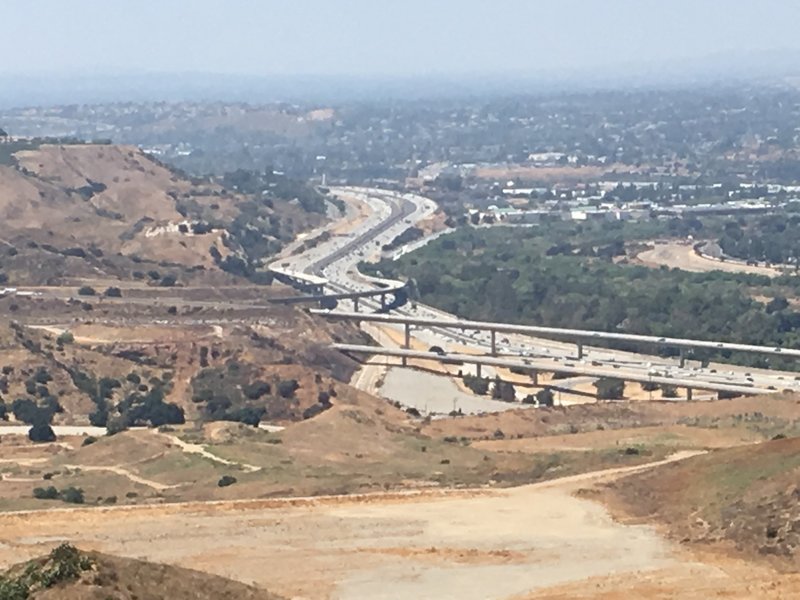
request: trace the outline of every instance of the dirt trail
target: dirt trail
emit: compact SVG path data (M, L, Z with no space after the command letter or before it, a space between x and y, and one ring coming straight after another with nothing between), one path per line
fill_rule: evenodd
M68 510L0 515L0 565L39 553L62 540L69 539L84 547L135 557L143 556L260 584L288 597L341 600L426 598L470 600L502 599L595 577L672 568L690 568L701 572L708 568L680 557L675 548L660 538L651 528L617 524L601 505L572 495L577 485L649 467L645 465L629 469L616 469L511 489L442 491L297 500L260 500L236 503L197 503L184 505ZM688 455L672 456L677 461Z
M190 443L183 440L176 436L170 435L164 433L154 432L154 434L168 438L171 443L180 448L184 453L197 454L207 459L226 465L239 467L246 471L252 472L260 470L261 467L245 463L240 463L222 458L207 451L202 445Z
M171 488L178 487L177 485L168 485L144 478L133 473L121 466L114 465L110 466L83 465L75 464L65 464L64 467L69 469L85 471L105 471L114 473L127 478L132 482L147 486L159 491L163 491Z

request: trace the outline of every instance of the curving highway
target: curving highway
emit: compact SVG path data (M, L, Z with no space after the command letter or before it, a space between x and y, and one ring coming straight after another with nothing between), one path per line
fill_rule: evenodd
M724 364L703 367L661 357L588 346L596 332L569 331L573 338L584 337L587 345L576 352L576 344L552 339L558 331L532 327L520 334L518 326L496 327L494 332L481 328L459 330L445 325L459 318L424 304L399 307L391 314L420 321L413 329L413 338L421 345L442 347L448 352L468 351L525 361L537 360L537 366L543 370L557 371L590 376L625 376L634 381L672 382L681 387L730 391L768 392L800 389L796 373L747 368ZM414 224L434 214L437 206L430 200L418 195L367 188L333 188L334 193L351 205L361 203L370 209L369 217L354 225L347 234L336 236L303 253L281 259L280 265L313 280L324 279L326 291L344 299L353 294L381 294L404 283L367 277L357 270L359 262L378 258L382 247ZM668 345L674 341L677 347L709 347L718 349L723 342L703 342L654 338L653 342ZM358 300L362 311L380 312L381 304L376 298L363 297ZM352 305L345 299L331 317L347 312ZM404 324L385 322L382 327L393 328L403 337ZM799 352L771 348L775 354L792 355ZM491 376L489 360L482 374ZM625 334L602 334L612 337Z

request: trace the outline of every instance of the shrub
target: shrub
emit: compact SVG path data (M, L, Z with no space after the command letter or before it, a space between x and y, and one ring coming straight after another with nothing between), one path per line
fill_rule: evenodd
M662 392L662 398L678 398L678 391L677 386L673 385L666 384L661 386Z
M258 426L266 412L265 408L245 407L238 410L225 412L223 416L223 420L237 421L254 427Z
M38 422L49 422L49 416L44 414L34 401L26 398L15 399L12 405L12 412L17 420L32 425Z
M62 345L72 344L74 341L74 335L69 331L64 331L58 336L56 340L57 344Z
M46 423L37 423L32 426L28 433L29 439L34 442L52 442L56 441L56 436L51 426Z
M120 418L116 418L112 419L108 419L106 426L106 436L112 436L127 430L127 424L124 419Z
M78 289L78 295L85 296L94 296L96 295L96 291L90 286L83 286Z
M307 420L316 416L320 414L325 411L326 407L320 404L315 404L304 410L302 414L303 419Z
M106 406L101 406L103 407L98 407L95 411L91 412L89 416L89 420L91 425L97 427L106 427L108 420L108 410Z
M281 380L278 384L277 389L280 396L287 399L293 397L296 390L299 389L299 385L297 381L293 379L287 380Z
M53 500L58 499L59 493L57 489L53 486L49 486L45 488L38 487L33 489L33 494L34 498L39 499L44 499Z
M64 502L68 503L79 504L83 504L85 500L84 499L84 494L82 489L71 486L70 487L64 488L59 494L60 499Z
M88 437L84 438L81 445L83 446L87 446L95 443L98 439L93 436L86 436Z
M226 487L232 485L238 481L235 477L228 475L223 475L218 482L218 487Z
M49 373L45 367L39 367L33 377L36 382L40 384L46 384L52 381L52 377Z
M597 399L602 400L619 399L623 397L625 384L621 379L604 377L599 379L593 384L597 390Z
M537 392L536 397L537 402L539 406L552 407L554 404L554 396L553 391L547 388Z
M117 298L122 297L122 293L120 288L118 287L109 287L105 290L104 295L107 297L115 297Z
M251 400L257 400L266 395L271 393L271 387L269 383L261 381L255 381L254 383L243 386L243 391L246 397Z
M488 378L477 377L469 374L465 374L462 379L465 386L471 390L475 395L486 395L489 390L489 382Z

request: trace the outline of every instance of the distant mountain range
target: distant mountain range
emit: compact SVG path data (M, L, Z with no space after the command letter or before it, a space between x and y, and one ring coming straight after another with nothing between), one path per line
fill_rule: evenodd
M432 74L407 77L363 77L326 75L268 76L205 73L111 72L85 73L0 73L0 109L19 106L165 100L272 102L276 101L335 102L389 98L406 99L468 95L491 95L622 87L626 86L651 87L694 85L718 82L763 82L780 83L787 78L800 76L800 50L751 53L727 53L655 63L635 63L579 69L553 70L544 65L534 70L523 72Z

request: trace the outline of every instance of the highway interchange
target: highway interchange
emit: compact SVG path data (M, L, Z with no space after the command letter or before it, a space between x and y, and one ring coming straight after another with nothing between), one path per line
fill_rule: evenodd
M579 353L575 343L553 340L545 337L509 333L496 335L495 351L496 357L536 363L544 373L549 363L554 371L595 376L619 376L625 373L639 381L673 381L683 387L696 381L696 389L721 388L752 388L754 392L792 390L800 390L800 384L794 373L746 368L723 364L711 364L704 368L690 360L683 366L676 360L585 345ZM429 199L412 194L365 188L335 188L334 192L351 206L359 202L368 205L371 213L344 235L337 235L307 251L280 259L277 263L290 270L326 280L325 293L377 292L403 284L364 276L357 269L359 262L378 258L382 247L408 228L436 213L436 205ZM424 345L441 347L447 352L465 351L491 355L492 337L489 331L442 328L435 323L457 320L456 316L422 304L407 304L392 311L392 315L426 320L426 324L413 328L413 337ZM377 298L360 298L361 311L375 312L381 307ZM353 310L352 301L341 301L335 311L339 313ZM381 324L403 332L403 325ZM483 375L491 375L491 371L484 369Z

